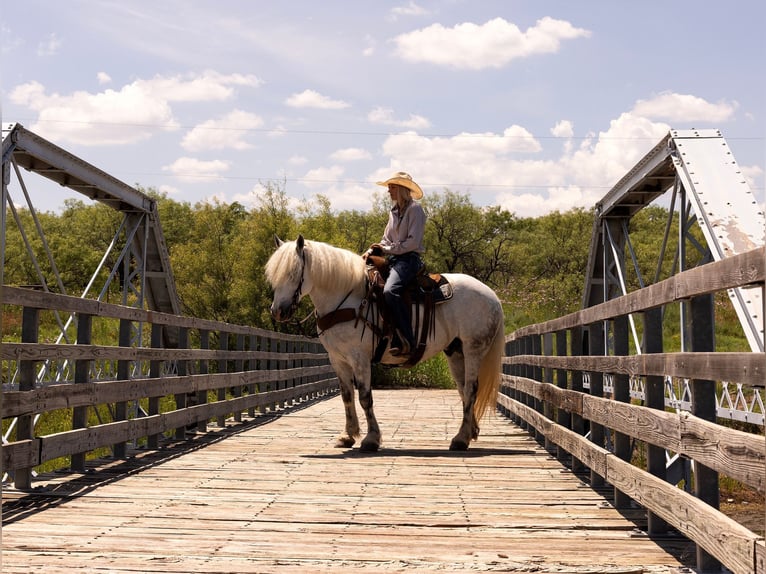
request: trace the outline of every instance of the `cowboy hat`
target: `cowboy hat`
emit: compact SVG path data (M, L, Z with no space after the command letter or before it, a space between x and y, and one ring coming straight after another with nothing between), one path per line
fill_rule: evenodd
M397 172L394 176L385 181L375 182L378 185L387 187L390 184L396 184L407 188L410 190L412 199L420 200L423 196L423 192L419 185L413 181L411 176L405 172Z

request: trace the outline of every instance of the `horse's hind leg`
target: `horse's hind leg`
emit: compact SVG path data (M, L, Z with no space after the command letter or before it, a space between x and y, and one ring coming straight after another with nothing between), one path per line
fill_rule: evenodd
M474 407L478 386L478 364L466 358L461 351L457 351L448 356L448 364L452 375L457 385L462 400L463 412L461 425L458 432L452 440L450 446L450 450L467 450L471 440L478 438L479 429L474 412Z
M354 390L353 373L346 367L336 366L335 369L338 375L340 383L341 395L344 406L345 416L345 431L337 437L335 446L338 448L350 448L355 444L356 440L360 433L359 424L354 401Z

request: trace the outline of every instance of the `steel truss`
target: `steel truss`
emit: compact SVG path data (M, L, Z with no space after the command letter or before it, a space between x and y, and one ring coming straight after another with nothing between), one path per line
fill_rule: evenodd
M664 279L663 264L671 257L670 275L684 271L687 267L720 260L764 245L765 220L762 206L755 199L726 142L718 130L672 130L597 204L583 302L584 308L627 294L629 276L640 288ZM668 193L670 197L664 237L653 277L643 277L629 231L630 219L642 209ZM766 413L761 389L720 381L716 393L717 417L764 426ZM730 289L728 295L752 352L764 352L764 301L763 287ZM691 411L693 406L689 379L665 379L665 406L676 410ZM692 350L690 344L692 333L688 301L679 302L677 327L682 351ZM667 453L668 479L677 482L685 478L688 487L690 467L672 453ZM630 381L630 397L642 401L646 398L643 377L632 377ZM630 316L629 323L635 353L642 353L643 344L637 324L641 320ZM606 354L613 353L611 326L607 322L604 326ZM605 376L604 393L613 393L613 378ZM678 228L675 249L670 248L673 226ZM671 314L664 309L664 321Z
M116 280L120 282L121 304L180 315L180 307L156 205L153 199L17 124L13 124L3 130L2 189L2 253L4 258L8 214L18 229L37 278L38 288L46 292L68 294L32 199L23 170L35 176L42 176L110 207L122 214L121 221L100 261L79 297L102 300ZM73 381L73 365L68 362L49 362L42 364L37 374L36 387ZM116 362L94 361L91 367L91 381L117 379ZM63 317L56 313L55 318L60 331L55 343L72 343L71 327L75 321L75 315ZM2 382L3 390L16 390L18 386L18 366L13 361L3 365ZM52 279L48 280L32 247L33 236L40 242ZM24 227L14 197L20 198L32 218L32 230ZM130 345L142 345L142 324L134 322L131 326ZM138 362L130 365L134 375L147 374L149 367ZM12 421L2 439L5 444L14 430L16 421ZM167 344L172 345L175 333L168 331L163 334ZM105 269L109 260L116 261L109 270Z

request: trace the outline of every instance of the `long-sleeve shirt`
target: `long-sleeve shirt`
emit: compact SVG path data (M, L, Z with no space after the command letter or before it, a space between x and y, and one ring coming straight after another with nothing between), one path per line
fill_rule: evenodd
M390 255L399 255L410 252L424 253L425 249L423 244L426 219L425 213L421 205L411 199L400 213L399 205L394 205L389 214L389 218L380 244L385 254Z

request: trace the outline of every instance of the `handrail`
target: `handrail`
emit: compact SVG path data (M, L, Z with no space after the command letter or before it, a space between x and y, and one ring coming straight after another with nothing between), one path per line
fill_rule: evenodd
M30 488L35 467L54 459L68 456L73 470L84 470L86 456L99 448L110 447L117 458L125 455L128 441L158 449L162 437L183 440L193 432L204 431L212 419L222 427L230 417L240 422L244 412L249 416L279 410L302 401L335 393L339 386L327 354L316 339L251 327L164 313L4 285L2 295L3 313L22 316L22 341L5 341L0 348L4 376L3 421L13 421L2 446L2 470L12 475L16 488ZM77 344L38 343L41 312L55 311L75 314L78 323ZM69 408L63 427L41 436L35 429L35 420ZM39 381L39 364L68 365L64 381ZM93 341L93 319L112 321L115 341ZM128 342L131 328L151 333L150 347ZM162 337L163 329L177 329L180 337ZM164 347L166 340L180 341L177 348ZM88 421L88 413L97 411L100 419ZM10 383L11 372L19 382ZM211 348L211 341L218 340L217 348Z
M717 262L708 263L627 295L545 322L521 328L507 337L499 409L525 428L577 471L589 470L592 485L611 484L617 508L638 504L647 510L649 535L659 534L673 528L696 543L698 567L708 566L715 560L737 574L763 573L766 569L766 545L763 538L719 512L719 475L724 475L766 494L766 443L762 435L717 424L715 386L727 380L756 390L766 385L766 352L715 352L713 293L750 285L763 290L766 279L766 249L761 247ZM664 352L660 312L665 305L681 302L689 306L694 334L690 352ZM691 412L666 409L665 397L667 380L689 379ZM629 354L628 315L638 318L646 343L643 354ZM641 404L630 396L630 380L643 379L647 388ZM646 462L640 464L633 460L633 444L646 445ZM691 474L677 473L685 461L694 461ZM680 466L667 466L666 451L672 452ZM604 382L608 378L614 382L607 392ZM685 489L675 485L683 481Z

